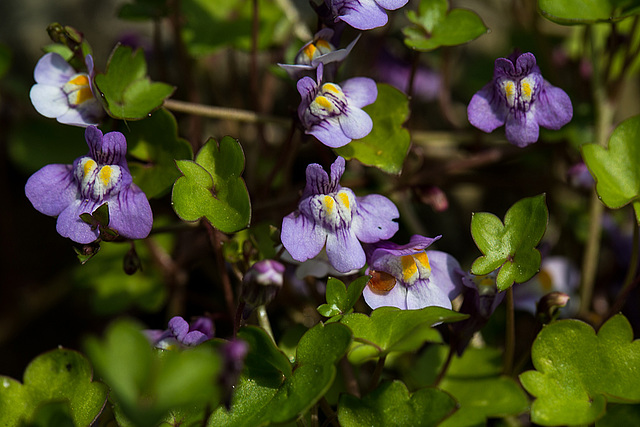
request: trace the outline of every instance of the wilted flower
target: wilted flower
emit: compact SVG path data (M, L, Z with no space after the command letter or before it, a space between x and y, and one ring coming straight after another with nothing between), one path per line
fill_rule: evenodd
M89 126L85 132L85 138L89 146L89 154L76 159L72 165L53 164L45 166L30 177L25 186L25 194L36 210L46 215L57 216L57 233L78 243L85 244L95 241L100 235L100 228L86 222L80 217L84 214L91 214L103 205L107 204L109 221L108 227L123 237L133 239L145 238L152 228L153 218L149 203L143 191L134 184L125 159L127 149L125 136L119 132L111 132L104 135L96 126Z
M514 307L520 310L527 311L533 314L536 314L538 301L544 296L552 292L561 292L569 296L570 300L566 308L562 310L562 314L571 316L576 313L579 307L579 300L578 289L580 282L580 274L578 270L566 257L560 256L552 256L543 258L539 273L527 282L520 284L514 285L513 289L514 295Z
M274 260L262 260L253 264L245 274L243 278L242 291L242 299L247 303L253 306L265 305L273 300L283 284L283 276L285 269L284 265Z
M318 65L322 63L324 67L325 78L331 78L335 73L338 64L346 58L360 37L359 34L345 49L337 49L330 41L334 34L333 29L327 28L323 28L314 35L314 39L303 46L297 54L294 60L294 64L277 64L286 71L292 79L298 79L307 74L314 75L313 71L317 69Z
M373 277L363 291L365 302L373 309L383 306L390 306L402 309L419 309L429 306L437 306L452 309L451 301L462 291L462 271L457 260L447 253L433 250L426 252L426 248L441 237L430 238L418 235L413 235L408 244L400 245L390 242L381 242L367 247L367 251L369 267L366 273Z
M306 186L296 211L286 216L283 220L281 238L283 244L293 258L298 261L305 261L316 256L326 245L326 252L330 263L336 270L344 272L363 267L366 260L365 254L360 242L373 243L392 237L398 229L398 224L392 220L400 216L396 207L387 197L375 194L357 198L351 189L340 186L339 181L345 169L345 159L339 156L331 167L330 178L319 164L309 164L306 170Z
M471 124L485 132L490 132L505 124L506 137L508 141L519 147L524 147L538 140L540 126L555 130L559 129L571 120L573 111L571 102L568 96L563 90L553 86L544 80L536 63L536 59L532 53L525 53L518 56L514 54L507 58L498 58L495 62L494 79L473 96L468 107L468 117Z
M179 347L190 347L198 345L212 338L214 334L213 323L208 317L199 317L190 324L179 316L175 316L168 322L168 329L164 330L145 330L143 331L154 347L167 350Z
M335 22L342 21L359 30L366 30L384 26L388 21L386 10L395 10L400 8L407 4L408 0L324 0L333 15Z
M317 82L309 77L304 77L298 81L297 87L302 99L298 109L298 114L307 134L311 134L324 144L333 148L344 146L354 139L363 138L371 132L373 125L372 118L360 108L375 102L377 95L377 86L372 79L361 77L351 78L340 85L333 83L323 83L323 64L319 64L317 71Z
M60 123L84 127L97 124L104 114L103 108L100 102L94 95L92 88L93 60L91 56L87 55L85 60L89 73L79 73L57 53L50 52L44 55L38 62L35 68L34 77L36 84L31 88L30 97L33 105L38 112L48 118L56 118Z

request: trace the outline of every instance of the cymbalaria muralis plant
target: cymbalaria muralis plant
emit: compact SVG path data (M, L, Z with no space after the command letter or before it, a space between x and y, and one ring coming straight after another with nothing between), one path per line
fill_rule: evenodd
M307 4L283 0L125 0L101 4L98 15L54 4L46 9L6 0L6 10L17 10L0 29L0 82L0 130L3 144L2 283L0 294L1 425L226 426L361 426L578 425L640 424L638 284L640 257L640 90L634 82L640 67L640 2L539 0L498 8L486 1L459 3L442 0L315 0ZM61 22L33 31L49 13L83 26L75 28Z

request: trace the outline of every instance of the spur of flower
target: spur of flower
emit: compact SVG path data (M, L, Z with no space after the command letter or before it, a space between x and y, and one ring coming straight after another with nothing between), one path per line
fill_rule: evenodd
M338 49L330 42L335 32L330 28L323 28L315 34L313 39L304 45L298 52L294 60L294 64L277 64L282 68L294 79L299 79L308 73L312 76L320 63L324 64L324 70L325 76L334 76L339 63L343 61L349 54L361 35L358 35L345 49Z
M373 243L392 237L398 229L398 224L392 220L400 217L397 208L390 200L383 196L375 194L357 198L351 189L340 186L339 181L345 169L345 159L339 156L331 167L331 176L327 174L319 164L308 164L306 171L306 185L298 209L283 219L281 237L282 243L294 260L302 262L314 257L325 248L330 263L340 273L363 267L367 258L360 242Z
M90 224L80 217L84 214L91 214L106 203L108 210L108 228L124 238L137 239L147 237L152 227L153 220L151 208L144 192L133 183L125 157L127 149L126 140L121 132L111 132L104 135L96 126L89 126L85 132L85 138L89 147L89 154L76 159L72 165L55 164L47 165L32 175L28 180L25 187L25 194L36 210L46 215L57 216L57 230L59 234L81 244L91 243L100 237L100 227Z
M468 119L472 125L485 132L491 132L504 124L507 141L519 147L524 147L539 140L539 126L555 130L559 129L570 121L573 113L571 101L563 90L553 86L542 77L534 55L530 53L518 54L513 53L509 58L498 58L495 63L493 80L473 96L468 106Z
M361 30L367 30L383 26L388 22L386 10L395 10L400 8L407 4L408 0L325 0L325 3L332 13L335 22L342 21L355 28Z
M372 118L360 108L375 102L377 95L377 87L375 82L371 79L363 77L352 78L340 84L330 83L323 83L324 65L320 63L317 69L317 82L309 77L304 77L298 81L297 87L302 99L298 109L298 114L306 133L314 136L321 142L329 147L336 148L348 144L351 140L363 138L371 132L373 125Z
M441 237L430 238L419 235L413 235L408 244L402 245L386 241L367 246L367 258L369 267L366 273L372 277L362 293L366 302L373 310L382 306L390 306L402 309L419 309L429 306L440 306L448 309L452 308L451 300L462 292L463 285L462 281L463 273L457 260L452 256L444 252L432 250L426 251L428 247Z
M84 127L97 124L104 115L104 111L100 102L94 95L92 88L93 60L89 54L85 57L88 73L79 73L59 54L51 52L44 55L38 62L35 68L34 77L36 84L31 88L30 97L33 105L38 112L47 118L55 118L60 123Z

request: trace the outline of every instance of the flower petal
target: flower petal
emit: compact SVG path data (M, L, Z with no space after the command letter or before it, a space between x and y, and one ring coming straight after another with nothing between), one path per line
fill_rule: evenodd
M69 81L76 73L73 67L60 55L56 53L51 52L44 55L38 62L34 70L34 78L37 83L54 86L61 87Z
M339 12L341 14L338 18L353 27L360 30L366 30L384 26L389 21L386 12L373 0L347 0Z
M522 148L537 141L539 136L539 126L536 120L536 115L534 111L530 110L527 112L518 112L515 114L508 114L505 125L506 137L508 141L517 146Z
M96 202L89 200L81 200L75 199L68 207L62 211L58 217L56 229L59 234L81 244L87 244L96 240L99 236L99 230L91 230L91 226L80 219L81 213L92 213L98 206Z
M283 244L294 260L302 262L314 257L322 250L326 241L326 232L320 225L316 225L313 221L309 220L303 215L296 211L286 216L283 220L281 235L281 239Z
M62 115L55 117L59 123L66 124L74 126L85 127L98 124L98 115L95 114L95 108L86 109L88 108L77 107L79 108L70 108Z
M370 104L374 103L377 98L378 90L375 81L369 78L361 77L355 77L347 80L341 83L341 87L349 102L349 105L361 108Z
M355 269L359 269L365 265L366 259L364 251L359 241L350 229L339 229L334 232L327 234L326 251L328 258L332 266L340 272L346 272Z
M421 309L430 306L437 306L449 309L452 308L451 300L447 296L445 292L433 283L431 279L427 280L419 280L412 286L407 289L407 296L406 300L407 308L412 310L417 309Z
M555 130L559 129L566 124L572 119L573 112L572 105L570 98L562 89L552 86L545 81L544 86L535 104L535 116L538 124L546 128Z
M392 201L382 195L373 194L357 198L357 211L353 218L352 226L351 227L359 240L365 243L372 243L391 238L398 230L399 226L397 222L393 221L399 217L398 209Z
M387 10L394 10L398 9L402 7L408 3L408 0L375 0L378 5Z
M343 131L338 118L333 116L332 118L326 119L312 126L306 133L315 136L320 142L329 147L334 148L341 147L349 143L352 139L345 135Z
M25 194L36 210L46 215L53 216L57 216L75 200L79 198L78 188L74 180L73 169L72 165L51 164L44 167L32 175L28 180L25 186Z
M145 193L138 187L134 183L131 186L118 193L115 197L105 200L108 203L110 220L109 227L117 230L121 236L132 239L139 239L147 237L152 228L153 222L153 217L151 209Z
M372 291L368 285L363 289L363 296L368 306L374 309L384 306L396 307L402 309L407 309L407 288L400 284L396 284L393 289L386 293L380 293Z
M505 124L507 110L506 106L503 106L498 94L496 94L493 81L485 86L473 96L468 106L467 110L469 122L478 129L488 133Z
M67 112L70 109L67 96L60 87L41 84L35 84L30 91L30 98L33 105L37 112L46 117L51 118L55 118L60 116Z
M373 127L373 122L369 115L360 108L349 106L345 112L337 117L342 131L345 136L351 139L358 139L363 138L369 134Z
M462 292L463 286L462 278L464 274L458 261L451 255L447 253L435 250L429 250L427 253L431 267L431 274L429 280L430 286L434 286L443 291L444 295L450 300L454 299Z
M185 337L189 331L189 326L188 322L179 316L174 316L168 323L168 328L172 333L175 338L182 342Z

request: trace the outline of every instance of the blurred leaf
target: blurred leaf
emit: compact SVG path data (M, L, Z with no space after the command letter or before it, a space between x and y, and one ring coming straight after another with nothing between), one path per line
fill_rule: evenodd
M122 19L135 21L142 20L156 20L168 16L169 10L167 4L167 0L134 0L130 3L126 3L121 6L118 12L118 17Z
M175 88L165 83L151 82L147 75L147 65L142 49L137 49L134 54L131 47L117 45L112 52L107 65L106 74L97 74L95 78L95 87L102 95L106 110L113 118L128 120L135 120L145 118L153 111L160 107L166 98L172 94Z
M352 330L354 338L348 357L352 363L359 364L371 359L385 356L392 352L406 352L415 351L427 341L440 342L440 336L431 326L444 322L454 322L468 318L468 315L462 314L440 307L432 306L417 310L403 310L393 307L383 307L373 310L370 317L361 313L353 313L343 316L340 322Z
M521 283L527 281L537 273L540 267L541 257L539 251L535 248L544 234L548 220L548 213L544 194L522 199L509 208L505 216L504 225L496 215L485 213L474 213L471 222L471 230L474 241L483 255L475 260L471 269L472 273L478 275L484 275L500 268L496 281L498 288L502 291L510 287L514 282Z
M25 423L25 427L75 427L71 409L67 400L63 400L61 401L53 401L44 403L37 407L31 420L27 423Z
M604 414L607 402L624 403L640 403L640 397L640 340L633 340L633 331L630 324L622 314L618 314L607 321L596 334L591 326L581 321L571 319L558 321L545 326L534 341L532 349L532 359L535 371L526 371L519 376L523 387L536 398L531 406L531 418L534 423L544 425L583 425L592 423Z
M160 421L171 416L170 411L187 410L204 415L204 408L209 405L217 406L219 395L217 379L221 364L220 359L213 346L206 343L186 350L169 350L161 351L152 349L147 339L135 324L129 321L119 320L109 326L102 341L92 336L84 343L88 354L97 370L111 389L111 399L115 400L124 416L135 425L141 427L157 425Z
M181 5L184 22L182 35L190 54L194 56L202 56L211 54L222 48L232 47L247 51L251 50L252 24L252 2L240 0L230 0L222 2L212 2L208 0L182 0ZM273 45L283 36L288 35L289 25L282 11L275 2L264 0L258 0L259 20L258 49L263 50Z
M342 427L355 427L367 425L394 426L436 426L456 408L456 402L446 393L435 388L425 388L410 394L405 385L399 381L385 381L378 388L361 399L349 394L341 395L338 410L338 419Z
M345 353L351 341L351 332L343 325L336 323L325 325L320 323L302 335L296 351L296 365L285 378L283 362L289 363L285 355L278 350L265 332L255 327L248 331L255 339L260 333L265 337L255 340L246 361L245 370L235 390L230 412L221 406L209 419L208 426L245 426L250 427L275 423L282 423L293 420L300 414L305 412L319 400L329 389L336 375L336 363Z
M628 16L637 15L640 11L640 1L636 0L538 0L538 7L542 16L556 23L565 25L584 24L588 24L598 22L607 22L616 21Z
M63 426L68 424L70 414L74 426L90 426L102 411L107 399L107 387L101 383L92 381L93 375L91 366L86 358L76 351L60 348L40 355L31 361L25 370L22 384L8 377L0 377L2 384L0 388L0 426L18 426L21 421L41 425L48 420L59 420ZM45 405L52 402L56 404Z
M11 63L12 55L11 51L8 46L4 44L0 44L0 78L4 77L4 76L8 71L10 67Z
M474 11L463 9L453 9L447 13L448 5L448 0L422 0L417 13L413 11L407 11L407 17L415 26L402 28L405 36L405 44L409 47L421 51L430 51L442 46L454 46L469 42L486 33L488 30L478 15Z
M628 425L640 425L640 404L608 404L606 414L595 423L595 427L616 427Z
M130 161L128 164L135 183L144 191L148 198L159 197L165 194L180 175L174 160L193 159L193 154L190 144L184 139L179 137L177 125L175 118L170 112L164 109L159 109L146 119L126 124L130 132L126 133L129 154L139 161Z
M378 95L376 102L363 108L373 120L373 128L370 134L360 140L354 140L345 146L334 149L336 154L348 160L354 158L366 165L373 166L392 174L400 174L410 143L410 133L402 124L409 118L409 109L407 96L399 90L389 85L378 83Z
M345 314L351 310L359 298L370 277L371 276L363 276L353 281L347 289L344 283L338 279L332 277L328 279L326 290L326 297L327 303L318 307L318 312L325 317L332 317L339 314Z
M596 189L599 197L606 206L613 209L618 209L632 202L636 215L636 219L640 225L640 171L638 167L640 160L640 148L637 143L640 136L640 116L636 116L622 122L613 132L609 141L608 150L597 144L586 144L582 146L583 159L597 182Z
M219 230L230 233L240 230L249 224L251 215L251 208L249 196L244 181L241 177L244 167L244 153L238 141L226 135L219 144L211 137L197 155L195 161L180 160L176 161L178 167L184 176L178 178L173 187L172 202L176 214L185 221L196 221L203 217Z

